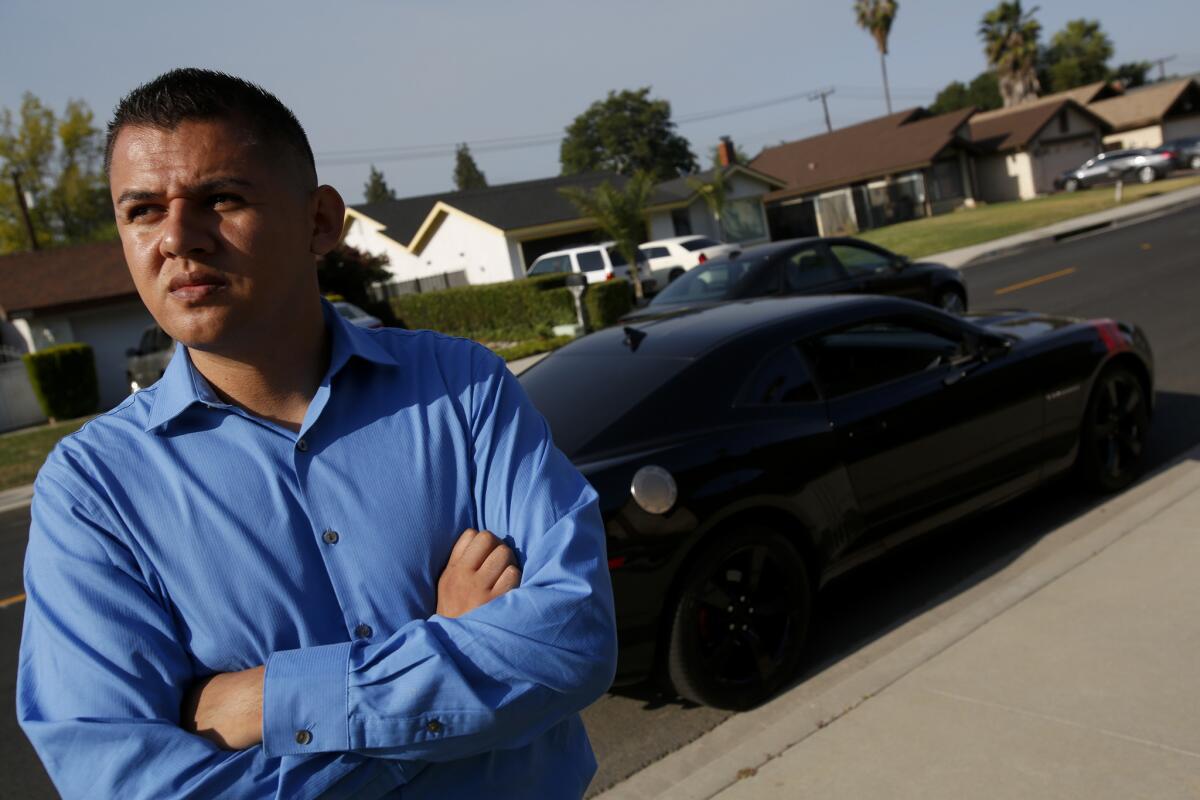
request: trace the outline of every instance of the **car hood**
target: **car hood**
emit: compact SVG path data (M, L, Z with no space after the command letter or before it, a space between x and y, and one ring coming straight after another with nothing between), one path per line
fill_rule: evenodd
M657 306L651 305L636 310L619 319L619 323L643 322L695 312L730 301L723 301L665 304Z
M1023 340L1045 335L1059 329L1080 323L1081 319L1021 310L1001 310L981 313L968 313L962 318L996 332Z

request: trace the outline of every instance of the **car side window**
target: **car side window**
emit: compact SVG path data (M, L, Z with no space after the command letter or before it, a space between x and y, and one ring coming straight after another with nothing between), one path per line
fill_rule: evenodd
M875 273L884 268L889 267L893 260L886 254L870 249L848 244L834 244L829 247L840 264L853 276L862 276Z
M651 259L661 258L670 256L667 247L655 246L653 247L642 248L641 252L643 253L646 258Z
M888 318L868 322L814 336L805 342L804 349L809 357L818 381L826 397L831 399L883 385L899 379L950 364L968 356L970 349L965 332L939 328L924 321L905 318Z
M604 260L602 254L596 249L591 251L583 251L575 254L581 271L586 272L596 271L604 269Z
M785 292L805 292L838 280L844 277L838 266L822 248L810 247L793 254L786 259L783 266Z
M767 355L753 370L738 396L738 405L749 406L771 406L801 404L817 401L819 397L804 359L796 345L790 344Z

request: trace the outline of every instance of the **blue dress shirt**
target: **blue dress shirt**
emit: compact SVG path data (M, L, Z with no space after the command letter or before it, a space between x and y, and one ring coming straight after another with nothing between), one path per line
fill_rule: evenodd
M17 696L19 719L60 792L68 798L270 797L547 798L582 796L596 766L578 711L607 689L615 668L615 626L603 531L594 491L553 444L547 425L500 360L477 344L428 332L358 329L325 306L331 362L298 434L219 400L180 346L162 379L60 442L37 477L25 571L27 596ZM179 727L181 699L198 678L265 665L262 745L228 752ZM519 588L456 619L435 614L437 580L460 533L468 527L490 530L513 546L523 572Z

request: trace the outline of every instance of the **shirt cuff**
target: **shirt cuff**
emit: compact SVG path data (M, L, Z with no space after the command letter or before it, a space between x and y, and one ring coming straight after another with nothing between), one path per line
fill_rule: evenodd
M348 717L348 672L352 643L340 643L272 653L265 669L263 696L263 745L265 756L272 758L293 755L308 755L320 752L343 752L349 750Z

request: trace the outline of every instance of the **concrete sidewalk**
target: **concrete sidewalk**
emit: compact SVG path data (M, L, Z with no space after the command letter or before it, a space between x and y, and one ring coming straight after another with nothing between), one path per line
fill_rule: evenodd
M1070 236L1134 221L1168 211L1178 207L1200 202L1200 185L1128 203L1118 207L1066 220L1038 229L924 257L920 260L936 262L955 268L962 268L982 260L1050 244Z
M1200 798L1200 694L1196 680L1200 658L1200 594L1195 589L1200 571L1200 448L1181 462L1073 522L1087 532L841 682L814 694L803 685L755 711L735 716L697 741L601 795L605 798L892 798L1088 798L1092 800Z

